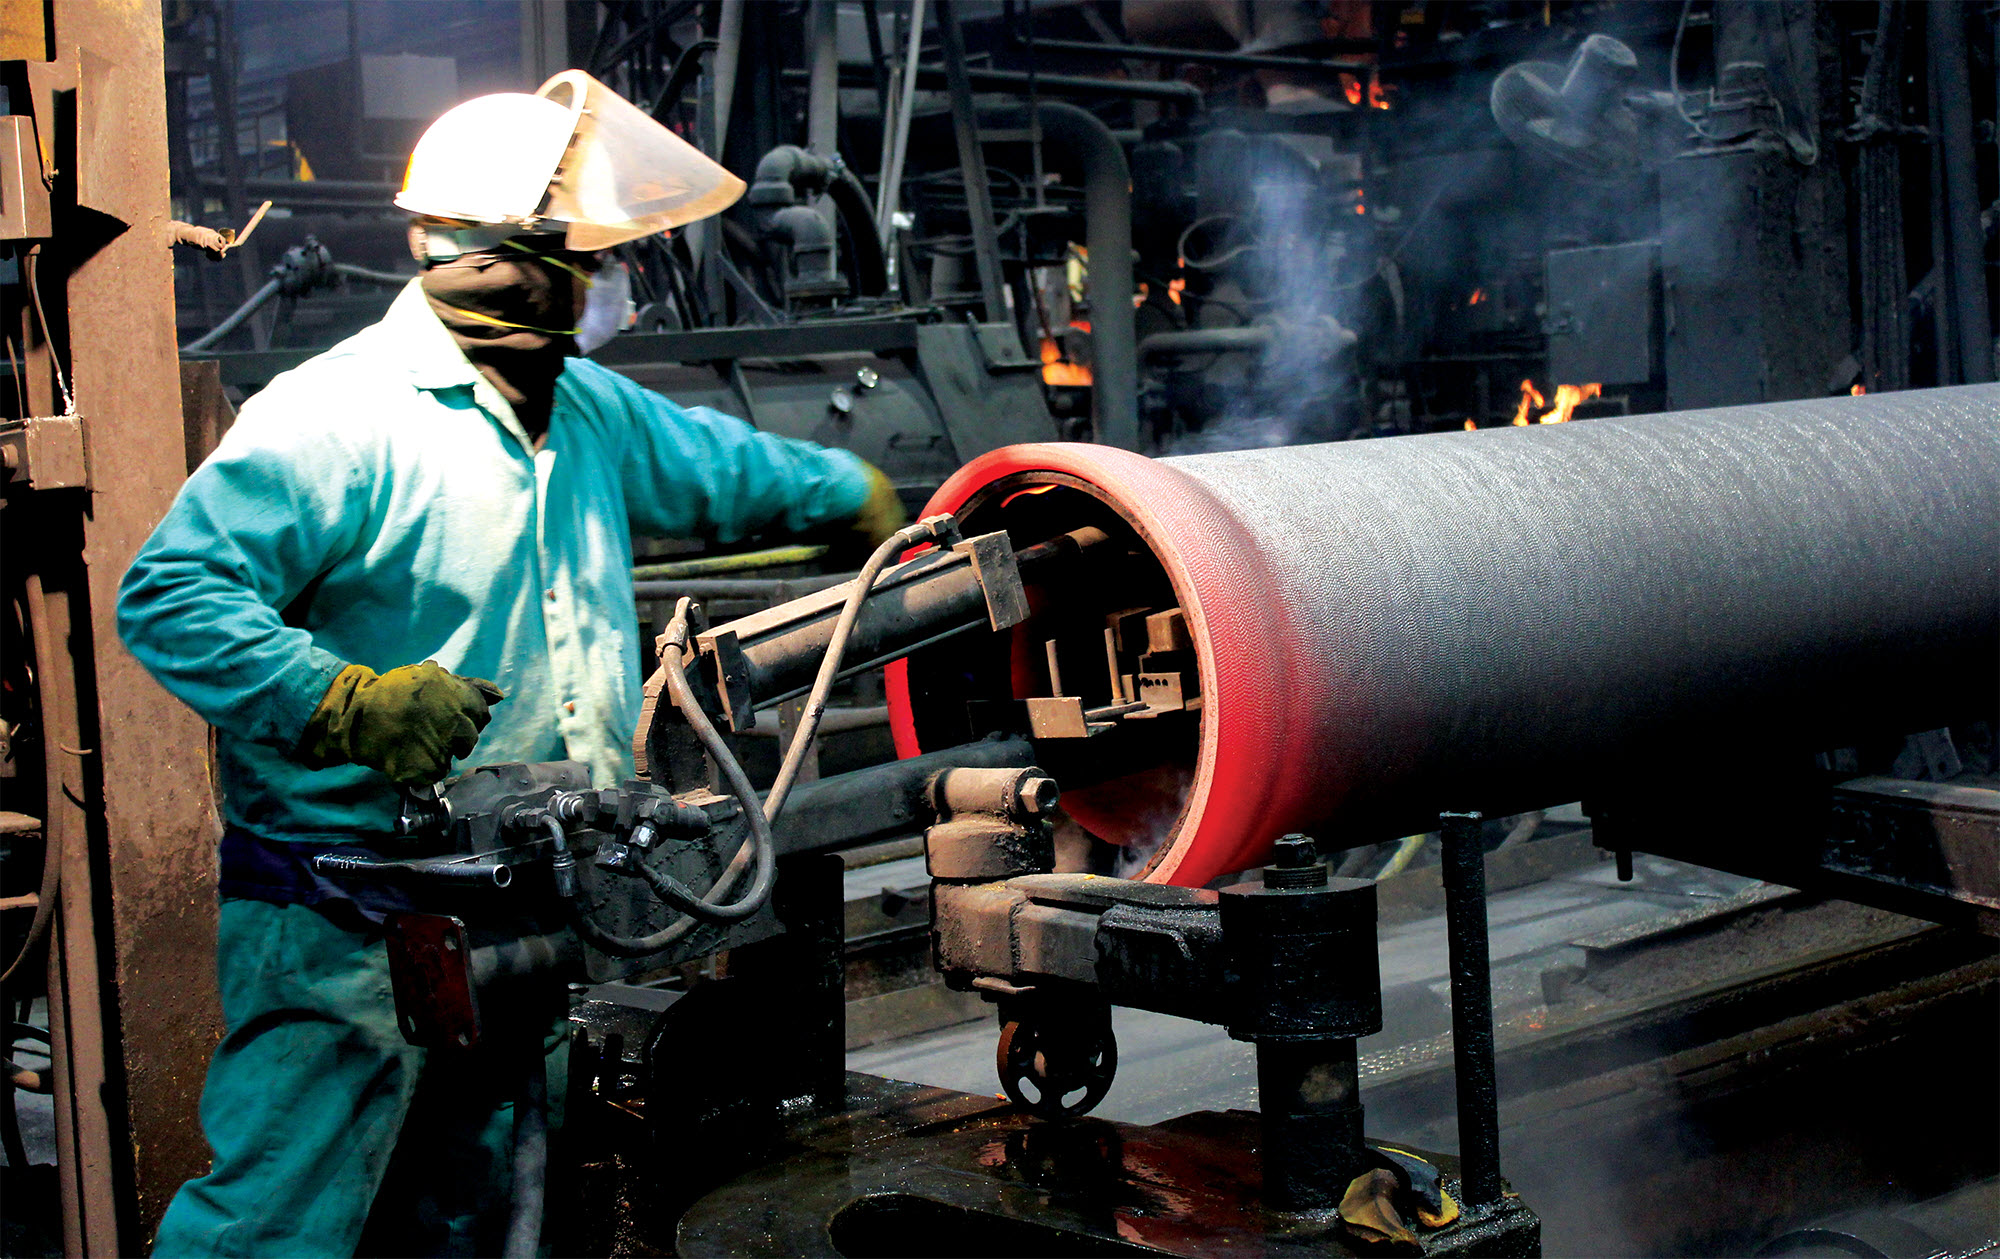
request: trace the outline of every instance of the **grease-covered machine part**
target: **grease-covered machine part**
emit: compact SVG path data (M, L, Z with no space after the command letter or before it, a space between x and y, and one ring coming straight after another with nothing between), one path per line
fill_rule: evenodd
M1124 764L1117 780L1079 791L1064 779L1064 805L1085 827L1114 842L1155 846L1141 868L1149 880L1194 885L1260 862L1279 833L1310 829L1338 847L1431 828L1442 808L1508 812L1641 785L1697 796L1782 754L1803 754L1991 713L2000 613L2000 386L1973 386L1563 424L1154 459L1094 445L1023 445L991 452L949 479L927 510L960 512L969 529L1009 528L1019 548L1072 518L1096 525L1115 512L1182 611L1199 665L1200 702L1185 749L1159 738L1152 764ZM966 694L1045 695L1018 640L1037 631L1019 626L1010 669L962 641L928 648L891 673L892 725L904 756L967 733L945 710ZM1044 612L1101 598L1090 588L1029 591Z

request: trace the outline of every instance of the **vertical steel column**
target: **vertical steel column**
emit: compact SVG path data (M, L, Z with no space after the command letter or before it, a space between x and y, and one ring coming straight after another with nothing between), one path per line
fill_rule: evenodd
M925 0L913 0L907 17L908 27L901 62L901 83L896 92L892 115L885 116L883 149L877 184L877 228L892 275L900 268L899 251L895 242L894 218L897 210L923 39Z
M1447 812L1441 815L1443 869L1449 952L1454 1057L1463 1190L1469 1207L1497 1202L1501 1196L1491 986L1482 843L1483 814Z
M987 174L967 72L963 38L951 0L935 0L958 151L960 157L985 322L1002 322L1006 317L996 229Z
M72 521L52 519L54 512L38 521L51 558L25 580L46 752L47 807L45 861L60 864L61 891L49 941L48 978L51 1071L64 1251L67 1256L118 1253L116 1131L123 1121L102 1102L109 1077L103 968L95 939L97 892L89 855L90 793L85 771L94 752L84 732L85 709L78 685L88 676L88 658L79 661L74 653L88 635L76 625L74 602L81 579L71 555L78 544Z
M806 147L815 154L828 156L838 152L838 0L810 0L807 16L807 52L809 76Z
M115 619L118 582L185 477L187 455L175 337L161 15L158 3L78 0L53 7L57 61L28 65L35 120L57 156L50 239L31 271L54 330L47 350L67 367L88 456L88 489L36 490L39 683L48 724L50 854L63 863L62 903L52 943L51 985L66 1251L75 1254L144 1254L168 1197L209 1160L197 1123L197 1098L220 1024L208 967L215 948L215 828L206 730L198 717L162 690L120 644Z
M1859 137L1854 180L1859 221L1856 258L1861 302L1862 359L1869 392L1896 391L1909 386L1909 353L1907 319L1909 281L1905 254L1900 124L1902 7L1897 0L1880 0L1874 41L1856 108L1856 132Z
M1936 262L1942 283L1942 307L1948 309L1952 376L1937 383L1978 383L1994 380L1994 353L1987 301L1984 235L1980 226L1968 51L1965 24L1970 6L1938 2L1923 5L1927 20L1927 69L1930 76L1935 170L1942 172L1942 189L1933 189L1933 201L1942 207ZM1940 333L1942 349L1947 335Z

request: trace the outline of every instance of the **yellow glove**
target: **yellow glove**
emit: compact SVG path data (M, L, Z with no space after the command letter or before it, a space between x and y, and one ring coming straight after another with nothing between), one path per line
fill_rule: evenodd
M869 496L851 522L851 530L870 552L908 523L908 516L892 484L886 475L877 468L863 462L869 481Z
M453 675L431 660L377 674L366 666L350 665L338 675L309 720L299 747L299 758L314 769L352 762L376 769L401 786L428 786L447 776L453 759L469 756L490 717L490 706L506 697L492 681Z

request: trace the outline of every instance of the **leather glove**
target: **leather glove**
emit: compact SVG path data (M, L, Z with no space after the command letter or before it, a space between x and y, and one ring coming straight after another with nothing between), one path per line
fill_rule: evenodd
M400 667L379 676L366 666L349 665L334 681L309 720L299 746L299 759L314 769L352 762L378 770L400 786L422 787L437 783L449 773L453 758L469 756L490 717L490 706L506 697L490 680L453 675L431 660L420 664Z
M870 552L908 523L908 516L889 478L877 468L864 462L870 485L868 498L850 524L860 550Z

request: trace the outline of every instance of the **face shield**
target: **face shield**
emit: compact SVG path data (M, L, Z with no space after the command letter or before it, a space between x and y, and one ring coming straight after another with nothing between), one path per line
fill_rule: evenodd
M431 125L415 148L396 205L420 217L450 221L467 228L485 225L507 229L505 235L562 231L569 251L594 252L716 214L742 196L746 184L588 74L572 70L554 76L535 94L504 93L476 98L453 108Z
M745 191L745 183L582 70L559 73L542 86L537 95L573 112L573 136L550 184L544 216L568 223L567 248L592 252L711 216L733 204Z

